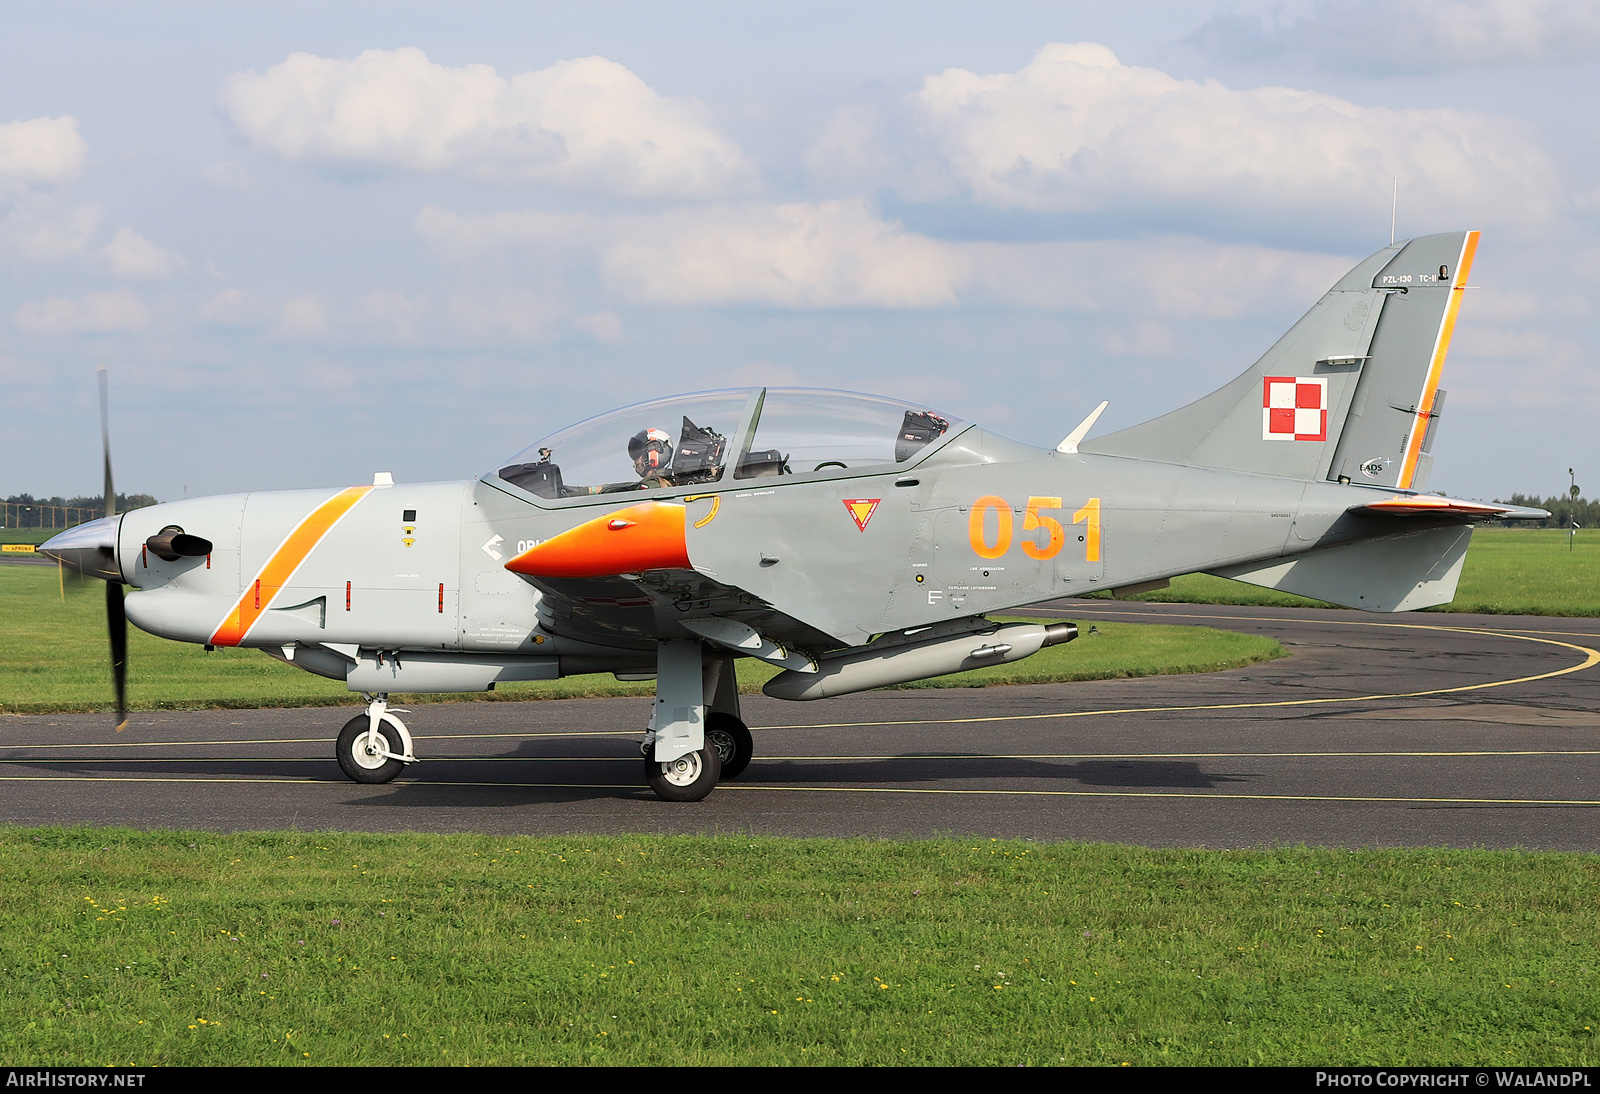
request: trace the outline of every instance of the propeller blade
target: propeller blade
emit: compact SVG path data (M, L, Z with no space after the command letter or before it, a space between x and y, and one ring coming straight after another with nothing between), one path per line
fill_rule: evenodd
M104 467L104 517L109 518L115 515L115 498L110 451L109 428L108 371L102 367L98 372L99 401L102 432Z
M127 623L122 585L114 581L108 581L106 587L107 618L117 715L116 731L121 732L127 724L126 676L127 663ZM116 503L110 451L108 373L104 367L98 370L98 382L104 465L104 518L108 521L116 515Z
M127 661L127 625L122 586L114 582L106 582L106 601L111 660L116 700L117 722L116 731L120 732L126 727L128 714L126 693Z

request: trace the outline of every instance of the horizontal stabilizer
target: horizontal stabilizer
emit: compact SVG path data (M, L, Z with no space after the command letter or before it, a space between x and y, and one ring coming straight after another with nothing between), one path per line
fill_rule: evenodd
M1550 515L1546 510L1520 506L1474 502L1434 495L1400 495L1352 507L1349 511L1365 515L1406 517L1425 515L1462 518L1470 520L1509 520L1546 519Z
M1452 601L1473 529L1469 524L1438 526L1413 533L1334 546L1266 563L1249 563L1210 570L1211 574L1367 611L1380 612L1410 611Z

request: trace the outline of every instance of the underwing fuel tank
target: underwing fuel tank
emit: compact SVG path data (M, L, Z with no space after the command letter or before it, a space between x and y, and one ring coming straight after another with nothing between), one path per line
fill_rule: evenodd
M1011 623L996 627L982 620L975 621L984 628L959 634L925 638L916 633L890 635L864 648L818 660L816 673L785 671L769 681L763 690L768 696L789 700L814 700L1020 660L1045 647L1071 641L1079 634L1075 625L1067 623L1049 624Z

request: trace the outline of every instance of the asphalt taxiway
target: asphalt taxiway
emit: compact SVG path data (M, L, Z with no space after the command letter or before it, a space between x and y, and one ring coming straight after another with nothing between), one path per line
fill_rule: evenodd
M982 689L883 691L808 704L744 697L757 755L746 773L695 805L661 803L644 785L637 744L648 699L426 704L406 716L422 761L387 786L356 786L338 772L330 744L351 708L137 713L119 735L104 714L0 717L0 822L19 825L80 824L236 830L470 831L542 834L651 832L903 837L952 835L1216 847L1277 845L1510 847L1600 851L1600 619L1423 614L1384 616L1342 611L1070 601L1039 613L1088 628L1098 620L1200 624L1271 635L1293 652L1290 658L1221 673Z

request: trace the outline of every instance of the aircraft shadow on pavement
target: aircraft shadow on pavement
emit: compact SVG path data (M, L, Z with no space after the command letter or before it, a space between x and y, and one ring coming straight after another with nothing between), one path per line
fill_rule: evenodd
M1254 776L1208 772L1192 761L1144 760L1088 760L1073 762L1056 762L976 754L956 757L946 756L930 757L908 756L855 761L761 761L759 756L739 781L749 783L895 783L961 780L1044 780L1100 787L1153 788L1209 788L1231 782L1248 781Z
M531 741L496 757L437 757L425 760L394 783L366 788L348 800L351 805L498 807L545 801L654 798L644 781L644 764L631 743L612 756L598 755L592 741L552 750L545 741L535 755ZM837 760L755 760L734 785L890 785L1013 781L1129 789L1204 789L1257 779L1254 775L1206 771L1193 761L1128 759L1065 762L976 754L909 755ZM128 761L109 758L89 763L26 762L18 766L66 775L145 778L292 779L339 784L347 782L332 759L309 758Z

